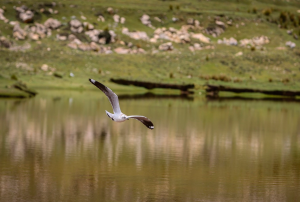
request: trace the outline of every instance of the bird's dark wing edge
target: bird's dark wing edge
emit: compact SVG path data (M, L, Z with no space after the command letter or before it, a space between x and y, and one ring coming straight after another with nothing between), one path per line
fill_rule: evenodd
M137 115L130 115L132 116L128 116L128 118L132 118L137 120L141 122L148 128L152 130L153 128L154 130L154 125L151 121L151 120L146 117Z

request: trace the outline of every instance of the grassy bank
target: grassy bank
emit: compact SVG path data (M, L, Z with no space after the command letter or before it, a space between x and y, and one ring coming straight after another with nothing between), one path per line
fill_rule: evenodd
M300 14L296 12L300 5L295 1L262 1L258 2L246 1L230 1L226 2L220 1L157 1L147 2L135 0L136 1L65 1L57 4L54 9L60 12L56 14L40 14L36 21L42 23L50 17L57 19L67 26L68 21L74 16L81 21L81 16L85 16L88 22L93 23L97 29L113 29L117 34L117 40L129 42L144 49L147 53L134 55L120 55L113 53L108 55L71 49L67 45L68 41L60 41L56 40L56 34L70 32L65 28L53 31L50 37L37 41L27 39L23 41L15 41L12 37L12 26L0 21L0 35L7 37L17 45L22 46L29 44L30 48L22 51L12 51L2 47L0 51L0 84L2 88L15 82L10 78L14 77L35 89L59 88L70 89L90 89L94 88L88 83L88 78L93 78L108 84L109 78L123 78L137 80L171 83L195 83L197 91L201 91L206 83L258 88L300 90L300 42L285 32L292 28L294 34L299 35ZM174 51L152 53L161 43L152 43L132 39L121 33L122 27L127 27L131 30L145 31L150 37L154 30L142 24L139 19L144 13L161 18L164 22L151 21L154 27L173 27L178 29L186 23L187 18L199 19L201 27L205 28L214 21L215 16L219 16L220 20L225 22L229 19L233 21L233 26L227 26L225 32L216 37L205 35L211 38L211 44L215 49L206 49L193 52L189 51L189 44L174 44ZM266 44L260 49L247 48L236 46L229 46L217 43L218 39L233 37L238 40L255 37L265 35L270 39L270 43ZM38 10L39 3L35 1L23 1L20 5L17 1L1 2L0 7L5 6L6 10L4 14L9 20L17 20L13 6L26 5L31 8ZM282 12L292 13L297 21L296 26L288 20L285 24L286 28L281 28L274 21L278 19ZM119 16L123 16L127 19L124 25L113 26L113 18L105 11L109 6L113 7ZM105 18L106 22L98 22L94 14L100 11ZM43 63L56 70L53 72L40 70ZM296 43L296 48L292 49L285 47L286 40ZM109 84L112 88L125 90L130 88ZM117 43L105 45L114 48L121 46ZM266 16L265 9L271 9L271 13ZM176 22L171 21L172 17L179 18ZM195 38L190 43L198 42ZM239 52L243 53L239 56L235 56ZM54 77L61 74L62 78ZM139 90L132 87L131 90ZM75 75L71 78L70 73Z

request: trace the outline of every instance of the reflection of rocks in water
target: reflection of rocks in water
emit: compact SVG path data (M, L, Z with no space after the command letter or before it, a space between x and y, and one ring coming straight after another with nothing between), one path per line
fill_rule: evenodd
M257 185L262 189L269 189L270 185L274 188L268 193L276 198L285 199L288 187L284 184L295 184L299 182L297 162L300 139L299 135L300 107L293 103L287 103L291 108L284 111L278 109L278 103L266 105L270 108L257 107L256 102L245 102L237 107L229 104L222 108L210 105L200 101L190 102L184 99L164 99L146 98L126 101L126 97L120 102L125 112L138 111L142 114L150 114L155 120L157 126L155 130L149 131L140 123L129 120L126 124L112 122L103 111L111 107L106 97L98 99L80 95L80 97L72 96L73 102L71 107L68 98L63 98L58 102L54 101L53 97L45 98L38 97L18 104L15 110L9 110L16 102L0 102L0 120L4 127L0 127L1 162L0 177L0 185L6 188L1 190L1 201L15 201L21 197L27 197L30 192L37 201L88 200L100 197L104 201L132 201L138 197L142 202L148 200L161 201L192 201L199 196L199 190L204 190L203 200L209 201L228 200L224 194L229 191L243 201L257 201ZM225 184L232 185L228 189ZM171 102L172 108L167 107ZM237 179L244 179L242 183ZM211 186L207 187L207 181Z

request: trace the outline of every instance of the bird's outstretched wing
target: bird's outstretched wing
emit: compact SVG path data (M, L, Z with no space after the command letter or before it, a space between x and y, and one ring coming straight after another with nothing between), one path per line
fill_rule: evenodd
M127 118L132 118L138 120L144 124L144 125L150 129L154 129L154 125L153 124L147 117L136 115L130 115L132 116L127 116Z
M104 85L99 82L92 79L89 79L89 81L102 91L108 98L112 106L113 110L115 114L121 113L118 97L113 91Z

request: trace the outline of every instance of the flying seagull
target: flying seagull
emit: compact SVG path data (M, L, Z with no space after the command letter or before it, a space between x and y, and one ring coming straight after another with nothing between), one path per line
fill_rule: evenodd
M89 79L89 81L102 91L108 98L112 106L114 114L110 113L109 112L105 110L108 117L117 122L123 122L130 119L128 118L131 118L136 119L143 123L144 125L150 129L154 129L154 125L153 124L148 118L143 116L135 115L128 116L122 113L120 107L118 97L113 91L104 85L99 82L92 79Z

